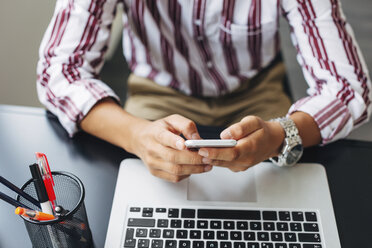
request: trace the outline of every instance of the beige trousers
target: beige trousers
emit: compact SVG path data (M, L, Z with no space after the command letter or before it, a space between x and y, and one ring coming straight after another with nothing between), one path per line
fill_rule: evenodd
M156 120L172 114L179 114L192 120L198 124L212 126L228 126L239 121L244 117L250 115L258 116L265 120L285 115L290 107L291 102L286 94L283 90L283 80L285 80L285 68L284 64L281 60L277 60L253 78L243 83L239 88L225 96L217 97L194 97L185 95L171 88L161 86L148 79L131 74L128 80L128 98L125 105L125 110L135 116L150 120Z

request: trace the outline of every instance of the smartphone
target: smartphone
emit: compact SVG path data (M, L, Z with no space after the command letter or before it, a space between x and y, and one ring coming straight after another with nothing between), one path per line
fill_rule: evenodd
M185 143L186 147L189 148L193 148L212 147L218 148L225 147L233 147L237 144L236 140L230 139L225 140L217 139L205 139L203 140L186 140Z

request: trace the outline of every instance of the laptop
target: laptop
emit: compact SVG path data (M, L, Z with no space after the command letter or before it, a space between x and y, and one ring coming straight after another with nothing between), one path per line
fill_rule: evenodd
M127 159L121 162L118 176L107 234L104 247L147 248L336 248L341 247L325 170L321 164L301 164L288 168L280 168L268 162L261 163L243 172L235 173L225 168L215 167L210 172L194 175L178 183L167 182L150 174L140 159Z

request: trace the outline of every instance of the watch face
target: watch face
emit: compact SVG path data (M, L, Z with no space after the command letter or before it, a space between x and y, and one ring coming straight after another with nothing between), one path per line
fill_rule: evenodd
M294 146L288 154L288 155L286 159L286 163L291 165L292 164L296 163L301 156L303 151L302 145L299 144L299 145Z

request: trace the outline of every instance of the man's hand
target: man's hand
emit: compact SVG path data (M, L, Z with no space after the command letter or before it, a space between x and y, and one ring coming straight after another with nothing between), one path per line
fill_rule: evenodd
M131 152L139 156L147 166L149 170L153 175L173 182L177 182L187 177L192 174L201 173L212 170L212 165L203 164L202 157L195 151L187 150L184 144L184 139L179 135L181 134L188 139L200 139L195 123L179 115L172 115L165 118L153 122L147 121L143 121L134 128L133 136L131 136Z
M188 139L200 139L195 123L179 115L173 115L157 121L152 122L139 118L133 116L129 114L110 98L106 98L96 104L82 121L80 125L83 130L122 148L136 155L143 160L152 174L156 176L172 182L177 182L187 177L192 174L205 172L212 169L211 165L202 164L202 158L197 152L187 150L184 144L184 139L179 136L181 134Z
M209 164L226 167L233 171L243 171L256 164L278 154L281 145L284 139L284 131L278 122L266 122L258 117L252 116L247 116L238 123L234 124L223 131L220 135L221 139L233 139L237 140L237 145L232 148L201 148L198 153L203 156L203 161L205 164Z
M285 137L285 133L279 122L272 122L264 121L258 117L254 116L247 116L238 123L234 124L223 131L220 135L221 139L233 139L237 140L237 146L230 148L203 148L199 150L199 154L203 156L203 163L219 166L227 167L234 171L243 171L256 164L274 156L278 155ZM321 135L317 124L309 114L299 111L291 114L290 118L294 121L298 129L304 147L314 146L321 142Z

